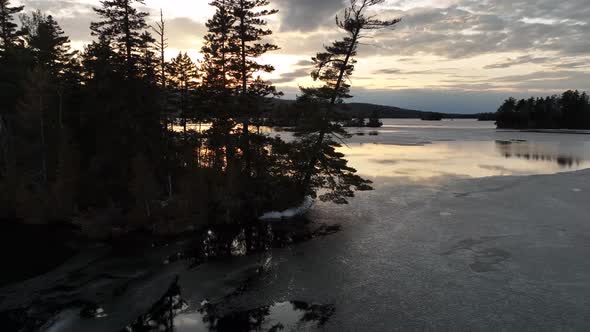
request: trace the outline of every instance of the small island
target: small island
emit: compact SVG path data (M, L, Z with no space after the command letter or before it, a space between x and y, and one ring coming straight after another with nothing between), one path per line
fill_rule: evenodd
M427 112L426 114L425 112L421 118L422 121L442 121L442 120L444 116L442 113L432 112Z
M379 128L383 126L383 122L380 120L379 115L377 111L373 111L370 117L369 118L368 122L366 122L364 117L354 117L345 122L344 125L346 127L351 127L360 128L364 127L373 128Z

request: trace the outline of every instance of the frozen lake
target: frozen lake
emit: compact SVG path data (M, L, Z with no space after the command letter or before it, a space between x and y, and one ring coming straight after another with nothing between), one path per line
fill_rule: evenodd
M130 331L170 331L213 331L364 331L429 330L584 331L590 329L590 195L590 135L527 133L494 130L492 123L467 120L428 122L413 120L386 120L378 135L369 135L370 129L350 129L355 135L342 150L361 174L373 180L375 190L361 193L346 206L317 203L307 215L313 224L324 225L323 235L304 242L294 242L268 252L195 267L181 260L169 262L167 257L181 248L181 243L156 248L131 258L111 258L101 248L85 253L48 275L0 290L0 311L17 308L28 301L39 301L43 298L90 299L100 305L100 313L95 319L79 318L80 308L62 310L42 329L50 331L119 331L128 326ZM63 285L64 275L82 275L84 282L75 278ZM278 228L286 221L273 221ZM166 319L171 311L175 319Z
M523 331L587 330L590 326L590 263L586 258L590 253L590 200L590 172L582 170L590 167L590 135L554 134L497 131L492 123L469 120L426 122L415 120L386 120L376 136L370 135L371 129L349 129L355 135L342 150L359 173L374 180L375 191L360 194L347 206L317 204L308 215L315 223L339 224L343 229L336 234L269 252L265 257L269 270L249 284L246 290L220 304L220 311L250 313L245 321L259 322L255 327L268 332L281 323L287 331L496 330ZM279 314L276 308L285 308L288 301L300 301L333 308L325 324L317 324L299 311L289 310ZM188 323L203 321L203 313L189 310L178 317L176 324L181 331L206 331L207 327Z
M250 289L225 305L230 308L250 309L294 300L335 306L334 315L317 330L338 331L451 330L499 330L522 331L588 330L590 326L590 263L586 258L590 253L590 172L582 169L590 168L590 135L533 133L497 131L491 122L464 120L429 122L414 120L387 120L377 136L368 135L371 129L349 129L355 135L342 150L359 173L375 181L375 191L360 194L347 206L317 204L310 214L313 221L340 224L343 230L331 236L270 253L272 265L268 273L251 285Z
M364 176L404 177L417 181L453 176L475 178L492 176L549 174L590 168L590 135L570 134L546 134L496 130L493 122L479 122L472 120L460 120L436 122L428 122L417 120L385 120L378 136L370 136L371 129L349 130L355 135L341 151L346 154L351 164Z

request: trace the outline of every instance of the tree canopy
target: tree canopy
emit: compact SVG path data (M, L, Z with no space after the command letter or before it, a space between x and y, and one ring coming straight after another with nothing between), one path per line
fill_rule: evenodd
M233 224L251 221L271 210L282 210L299 204L310 196L337 203L346 203L356 190L370 190L369 182L356 175L338 149L341 139L348 136L331 107L349 97L349 80L353 73L359 41L366 31L394 26L400 20L382 21L365 13L381 0L353 0L336 23L345 35L314 57L313 78L324 83L321 87L303 88L295 106L302 114L292 121L297 129L297 141L286 141L264 133L261 127L282 93L264 76L275 69L260 59L264 55L280 48L271 41L266 19L277 13L268 0L213 0L215 13L206 25L201 61L195 62L185 51L168 58L166 19L162 10L158 21L149 27L147 13L141 11L144 0L102 0L94 10L99 18L89 26L94 40L79 52L71 49L70 40L53 17L38 11L22 16L21 32L13 17L24 8L10 6L9 0L0 2L2 101L0 133L0 214L23 220L73 220L90 229L107 231L114 228L129 230L141 228L162 232L177 232L196 225ZM96 226L96 221L107 213L108 224Z
M590 103L588 95L584 92L569 90L558 96L550 96L542 98L533 98L517 100L513 98L507 99L499 108L496 114L497 128L525 129L590 129Z

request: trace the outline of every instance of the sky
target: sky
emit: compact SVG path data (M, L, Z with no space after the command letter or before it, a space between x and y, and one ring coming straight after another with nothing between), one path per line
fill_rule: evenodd
M508 97L525 97L557 94L569 89L590 90L590 7L587 0L555 1L551 0L388 0L372 13L386 19L401 18L402 22L394 29L383 30L367 36L362 41L352 82L353 102L366 102L420 110L461 113L493 112ZM343 36L334 23L334 16L341 12L348 0L271 0L271 7L279 9L279 13L269 20L269 27L276 33L268 39L281 47L279 51L267 54L263 60L274 65L277 71L267 77L286 94L284 98L293 99L298 94L298 86L314 85L310 77L310 58L328 44ZM186 51L197 61L200 57L199 52L206 29L205 23L214 11L208 4L209 0L146 0L142 9L150 13L149 24L159 18L159 10L163 9L168 28L169 47L167 58ZM13 0L13 4L24 4L28 12L38 9L54 16L71 39L73 47L80 48L92 40L89 28L90 22L97 19L91 7L99 5L99 0Z

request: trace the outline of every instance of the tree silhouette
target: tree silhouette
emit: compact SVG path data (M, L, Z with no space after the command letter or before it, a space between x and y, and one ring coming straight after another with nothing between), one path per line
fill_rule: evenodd
M216 8L215 14L206 24L208 31L204 38L204 44L201 51L204 58L202 68L203 74L203 86L209 91L207 93L227 96L230 90L235 84L229 80L229 71L231 66L231 62L237 50L237 43L234 37L231 33L231 29L236 20L231 11L231 0L215 0L210 5Z
M527 129L557 129L561 128L572 129L590 129L590 103L587 93L570 90L565 92L560 96L551 96L543 98L533 98L517 100L513 98L507 99L498 109L495 115L498 128Z
M22 35L22 32L18 31L18 25L14 21L14 15L20 13L24 8L24 6L10 6L10 0L0 0L0 40L1 42L0 46L0 50L4 51L14 45L17 38Z
M64 75L76 53L70 49L70 41L61 28L51 15L46 16L38 11L29 16L23 16L23 25L26 32L26 40L33 53L37 65L48 71L53 79L58 80Z
M187 119L190 118L190 113L192 105L191 97L194 93L197 86L197 79L199 78L199 74L197 66L186 53L180 53L166 65L169 88L173 91L175 108L179 110L182 121L183 131L186 140L187 128Z
M91 23L91 30L93 35L101 37L112 42L115 48L124 58L127 78L134 78L136 74L137 69L136 67L140 57L140 48L144 41L142 38L142 33L147 26L145 19L149 14L138 10L132 6L135 4L145 5L144 0L101 0L101 8L94 8L94 11L101 17L101 21Z
M246 172L249 172L251 161L251 154L249 125L258 101L251 98L260 95L261 90L263 96L276 94L276 90L268 91L273 86L263 81L260 77L253 77L257 73L269 73L274 71L274 66L266 64L262 64L256 59L270 51L275 51L279 49L276 45L262 41L266 37L272 35L272 31L266 28L267 22L263 19L279 12L274 9L263 9L269 5L268 0L233 0L232 9L236 21L232 31L238 44L236 61L232 65L232 75L240 85L241 106L240 113L243 135L241 146L245 156Z
M163 88L166 88L166 68L165 53L168 46L168 40L166 36L166 24L164 18L163 10L161 8L160 13L160 21L155 23L155 28L153 25L152 28L157 37L155 44L156 48L159 52L160 58L159 64L160 74L160 83Z
M158 229L156 223L180 230L197 225L214 225L228 228L233 237L241 234L229 225L252 222L268 211L286 209L300 202L304 195L322 193L321 199L343 204L357 190L369 189L368 182L357 176L338 150L340 139L349 136L342 128L334 106L349 97L349 81L354 69L356 51L364 32L394 25L397 21L381 21L366 15L365 11L382 2L373 0L353 1L336 23L347 34L315 57L313 77L324 84L320 87L304 88L296 104L273 100L282 94L263 76L275 69L260 59L268 52L278 50L278 46L267 41L272 33L265 20L277 13L267 0L212 0L215 14L208 22L202 50L203 60L197 64L184 52L166 62L167 28L163 13L152 29L156 40L148 31L147 14L141 11L144 0L102 0L95 12L99 19L91 24L92 41L79 53L71 51L70 41L53 17L37 11L23 17L22 32L12 19L23 7L11 7L8 0L0 0L0 187L0 211L15 218L67 219L72 218L91 224L107 218L110 222L94 227L109 234L112 221L129 230L141 228ZM290 123L298 125L296 143L263 133L262 128L272 111L283 108ZM254 246L256 234L246 232L242 234L249 248ZM224 239L219 253L230 253L232 240ZM189 123L206 123L205 130L190 130ZM169 122L182 123L183 132L171 130Z
M363 32L392 27L401 21L399 19L389 20L381 20L366 14L367 10L384 2L384 0L351 0L349 7L345 9L343 17L336 16L336 25L347 34L343 39L336 41L331 45L325 47L325 52L318 53L313 59L314 69L311 74L313 79L324 82L323 86L316 88L301 88L302 94L298 97L298 101L303 107L308 109L307 120L300 126L298 134L301 138L299 150L305 161L301 169L301 190L306 194L315 194L314 188L328 187L331 191L322 198L341 203L346 203L346 197L350 197L354 194L352 188L363 189L368 189L368 182L355 175L355 170L347 166L342 154L336 152L336 148L340 146L338 140L349 135L338 122L342 119L341 115L335 110L334 105L342 103L344 99L351 97L349 93L350 87L348 83L355 67L357 51L360 39L364 37Z

